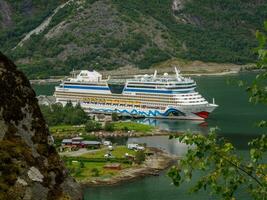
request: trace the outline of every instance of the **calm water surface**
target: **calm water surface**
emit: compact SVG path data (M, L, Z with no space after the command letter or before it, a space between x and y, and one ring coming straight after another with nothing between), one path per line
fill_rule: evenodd
M205 76L199 77L194 77L198 85L198 91L211 102L213 97L219 106L210 116L205 124L197 122L189 121L157 120L143 120L139 123L147 123L161 128L162 129L183 131L188 130L199 132L206 135L211 127L219 127L218 134L228 139L236 145L239 154L245 157L248 155L247 142L258 135L267 131L254 126L256 122L267 118L267 107L260 105L255 105L248 103L248 98L244 88L239 88L233 84L227 84L228 80L240 80L249 81L253 80L255 74L247 73L243 73L239 75L210 77ZM189 194L188 189L192 186L192 182L184 185L178 188L174 187L164 171L159 177L149 177L125 184L117 186L107 187L101 187L87 188L83 198L90 200L179 200L185 200L189 199L196 200L216 199L215 197L211 197L204 192L200 192L196 194ZM160 136L158 137L130 138L128 142L141 142L146 143L150 146L153 146L164 149L168 152L182 156L186 153L186 147L175 140L170 140L166 137ZM35 86L37 94L41 94L52 95L54 85L43 86ZM251 198L243 191L239 193L239 199L247 200Z

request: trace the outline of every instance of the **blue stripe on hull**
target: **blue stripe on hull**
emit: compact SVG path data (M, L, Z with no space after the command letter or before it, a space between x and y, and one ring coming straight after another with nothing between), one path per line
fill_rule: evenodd
M142 111L134 109L133 110L129 112L128 110L121 110L115 109L117 110L109 109L92 109L99 112L106 112L110 113L115 112L122 114L134 115L138 115L147 117L151 117L162 116L166 117L172 114L176 116L185 116L185 113L182 112L176 109L172 108L171 108L164 112L161 112L157 110L149 110L147 113L146 111Z

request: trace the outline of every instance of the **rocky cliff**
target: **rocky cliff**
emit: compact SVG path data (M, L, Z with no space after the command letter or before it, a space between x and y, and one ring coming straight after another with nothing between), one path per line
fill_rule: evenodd
M49 133L48 128L40 111L35 94L29 82L22 72L18 71L12 61L0 53L0 144L0 200L5 199L14 200L18 199L29 200L42 200L49 199L53 200L62 199L82 199L79 185L68 175L63 163L60 159L53 145L53 139Z

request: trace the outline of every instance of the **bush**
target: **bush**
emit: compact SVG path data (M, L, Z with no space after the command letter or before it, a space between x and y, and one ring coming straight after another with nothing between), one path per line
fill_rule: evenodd
M93 177L99 177L100 173L98 169L97 168L93 168L91 171Z
M88 120L85 125L85 131L89 132L101 130L102 128L101 124L98 122L92 120Z
M84 124L89 118L88 116L78 103L78 105L74 107L71 102L68 102L64 108L61 104L54 104L50 106L41 105L41 110L48 125L53 126L63 124L73 125L77 125Z
M112 116L112 121L118 121L119 119L119 118L118 114L114 112L113 114L112 112L111 118Z
M105 125L104 130L107 131L113 132L115 129L114 124L109 122L108 121Z
M80 163L80 168L84 168L85 166L83 161L78 162Z
M123 126L123 131L128 132L129 130L129 129L126 125L124 128Z
M143 151L137 151L135 155L135 161L137 164L141 164L144 160L145 162L145 152Z

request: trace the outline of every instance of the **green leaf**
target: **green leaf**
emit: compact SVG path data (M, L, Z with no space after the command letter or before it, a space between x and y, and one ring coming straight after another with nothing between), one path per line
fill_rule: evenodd
M264 29L267 33L267 21L265 21L264 24Z
M256 37L259 43L259 46L260 48L264 47L265 43L266 43L266 39L264 34L259 31L256 31Z

